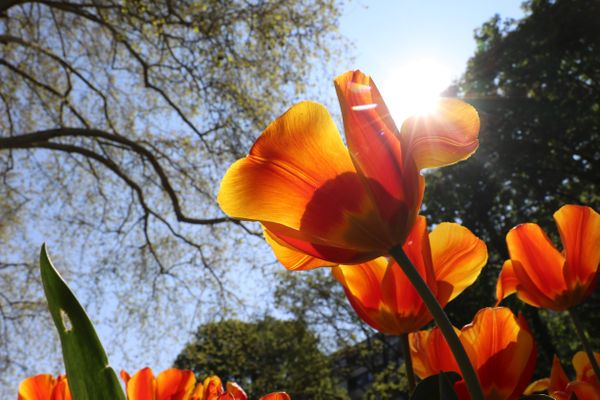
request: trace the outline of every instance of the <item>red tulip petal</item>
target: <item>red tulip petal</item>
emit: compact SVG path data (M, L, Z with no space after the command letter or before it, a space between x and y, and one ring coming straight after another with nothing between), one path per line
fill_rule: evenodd
M71 400L72 398L70 390L66 377L59 375L56 381L50 400Z
M432 260L438 288L437 299L443 307L476 280L487 261L487 248L484 242L479 239L468 229L456 223L441 223L430 233L429 238L431 245Z
M264 396L259 399L261 400L291 400L291 398L287 393L283 392L275 392L277 393L272 393Z
M292 248L267 229L263 227L263 231L266 241L271 247L278 260L289 270L307 270L321 267L338 265L309 255Z
M300 252L319 259L326 260L333 264L354 264L367 261L377 257L386 251L382 248L375 248L354 249L346 247L338 247L314 243L306 240L302 232L295 231L282 225L264 222L264 226L272 237L276 237L279 242Z
M125 370L121 370L119 375L126 385L131 378L131 377Z
M561 299L565 299L559 295L549 293L545 293L543 289L539 288L531 278L528 271L522 266L520 262L513 260L512 263L514 273L518 282L517 291L517 295L520 300L535 307L546 308L557 311L561 311L569 307Z
M528 298L537 302L538 304L530 303L534 305L546 307L550 306L544 299L556 300L567 290L563 274L564 258L552 244L540 227L536 224L526 223L517 226L508 232L506 239L510 257L513 262L513 268L519 282L518 295L524 300ZM556 309L562 306L558 303L548 308Z
M128 400L157 400L155 396L156 392L156 382L152 371L150 368L146 367L137 372L127 383L126 388L127 396Z
M515 274L512 262L511 260L506 260L503 265L497 282L496 289L496 297L497 301L496 306L505 298L514 293L517 292L517 289L519 282Z
M386 333L397 335L416 331L432 320L431 316L420 296L404 272L395 261L391 261L382 281L382 295L384 303L394 317L395 323L395 331ZM437 285L435 279L431 257L431 252L425 217L419 216L404 245L403 250L419 274L427 284L435 295L437 291Z
M564 205L553 215L557 224L563 245L566 261L564 275L570 290L580 290L582 298L586 295L587 290L594 282L597 275L600 259L600 215L588 206Z
M437 373L448 371L461 372L448 345L440 330L437 327L432 329L409 334L409 345L415 373L419 378L424 379L429 376L439 374ZM456 327L454 331L458 332Z
M422 197L423 179L419 174L412 159L405 157L399 138L399 133L379 92L371 78L359 71L350 71L335 78L335 85L342 112L347 142L353 163L369 189L369 193L377 207L382 220L387 222L389 231L386 236L396 239L391 245L402 244L417 215Z
M565 392L569 394L569 399L575 398L578 400L600 400L600 386L589 383L590 382L573 381L568 384ZM574 398L573 393L575 396Z
M401 129L403 148L415 161L418 169L438 167L453 164L467 158L474 153L479 144L478 135L480 123L477 111L470 105L457 99L445 98L440 100L436 110L427 115L411 117L404 122Z
M218 201L223 211L232 217L282 225L296 231L307 242L343 248L359 249L376 247L385 248L380 230L383 225L374 213L373 206L355 170L335 125L325 107L317 103L303 102L293 107L267 127L254 145L246 158L239 160L230 167L222 181Z
M382 333L396 335L406 332L405 325L405 320L401 310L397 310L393 306L382 301L383 290L382 281L386 273L390 268L387 258L381 257L366 263L351 266L343 265L332 268L333 275L344 287L348 300L361 319L374 328ZM412 319L408 318L409 323L413 323Z
M476 370L486 398L514 399L515 391L523 392L533 373L533 363L535 355L535 346L532 335L515 317L511 310L507 308L499 307L497 308L484 308L475 315L473 322L462 329L460 336L461 341L468 344L465 348L473 365ZM498 368L499 364L503 368Z
M569 380L562 366L558 357L554 354L553 361L551 371L549 384L548 388L548 392L561 391L565 390L569 382Z
M164 371L159 374L156 379L156 384L157 400L186 400L193 390L196 382L193 372L188 370L180 370L175 368L171 368Z
M234 400L246 400L248 399L247 395L243 389L236 383L232 382L227 382L226 387L227 394L228 393L232 395Z

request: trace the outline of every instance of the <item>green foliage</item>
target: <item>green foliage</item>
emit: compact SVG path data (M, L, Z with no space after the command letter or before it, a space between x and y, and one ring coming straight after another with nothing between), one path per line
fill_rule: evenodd
M344 0L230 0L137 0L47 1L0 1L0 242L3 250L0 260L0 397L5 398L17 375L36 373L41 362L49 370L50 350L31 351L33 338L50 332L45 314L39 311L43 300L28 243L38 243L41 236L64 257L62 273L75 285L88 310L98 311L99 323L109 323L125 337L135 337L154 346L180 340L176 332L185 329L193 311L181 305L203 300L202 320L208 320L237 301L223 275L233 267L257 261L244 250L232 258L231 246L237 241L256 246L263 239L246 234L255 228L225 218L214 199L222 175L231 162L246 152L265 126L300 97L319 98L321 86L329 92L337 61L350 55L337 28ZM136 346L114 346L117 355L140 361L148 356Z
M250 398L256 398L269 392L286 391L294 400L327 399L346 399L345 393L336 387L328 357L319 350L317 337L300 321L283 321L268 317L256 322L245 322L234 320L212 323L200 326L192 342L187 345L176 359L175 364L177 368L191 369L202 379L210 375L218 375L222 379L236 382L242 386Z
M106 354L92 324L85 311L73 293L52 264L48 256L45 245L41 249L40 262L41 274L49 309L60 337L63 353L64 364L68 378L68 383L74 399L83 400L103 400L108 399L125 400L125 396L115 372L109 365Z
M598 57L600 50L600 2L576 0L534 0L526 4L529 13L523 20L502 22L495 16L476 33L478 48L458 89L479 110L481 121L480 146L475 155L465 162L428 174L425 197L425 213L433 224L448 220L459 220L486 242L490 254L489 263L476 283L447 308L457 326L468 322L482 305L494 305L494 290L499 270L507 255L504 239L509 228L524 222L538 222L558 245L558 234L551 215L565 203L585 204L600 210L599 173L592 167L600 161L600 76ZM560 352L577 347L571 325L565 332L557 328L565 325L562 317L547 314L523 305L514 297L504 302L515 309L522 309L539 342L538 374L547 375L553 352L558 351L563 360L573 355ZM600 317L599 296L597 291L581 308L593 339L600 337L600 325L591 323ZM595 348L600 349L600 341L595 339Z
M366 400L393 400L406 397L408 392L408 382L406 378L406 372L404 363L399 364L396 362L390 361L385 366L374 373L373 381L369 387L368 385L364 398Z

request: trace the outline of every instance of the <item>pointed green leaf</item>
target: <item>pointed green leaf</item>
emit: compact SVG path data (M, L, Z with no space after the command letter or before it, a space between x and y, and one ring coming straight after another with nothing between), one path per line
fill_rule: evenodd
M461 376L454 372L446 372L431 376L425 379L418 384L410 400L459 400L453 387L454 383L460 380Z
M49 309L59 334L62 348L64 362L69 385L73 398L79 400L104 400L108 399L125 400L125 396L115 372L108 364L107 356L97 335L91 321L73 293L52 264L47 254L46 248L44 244L41 249L40 262L41 276Z

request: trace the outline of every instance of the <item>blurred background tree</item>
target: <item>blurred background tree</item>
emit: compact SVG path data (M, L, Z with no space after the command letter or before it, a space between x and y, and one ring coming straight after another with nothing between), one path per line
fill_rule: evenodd
M497 15L476 31L477 51L468 64L466 73L454 91L468 100L478 109L481 119L480 146L474 156L461 164L428 173L424 212L432 224L448 220L460 221L486 242L490 258L478 281L447 308L456 324L461 325L470 321L479 306L495 304L495 286L501 265L508 256L504 238L509 229L522 222L534 222L540 224L557 246L561 247L552 214L563 205L569 203L589 205L599 212L600 206L598 163L600 159L600 65L598 61L600 46L600 1L534 0L524 4L529 15L520 21L501 21ZM555 351L566 361L581 347L567 314L535 309L524 305L513 296L506 304L524 313L533 329L539 344L538 373L547 373ZM600 326L594 322L600 317L598 290L579 308L596 350L600 350Z
M234 381L244 388L250 399L257 399L262 395L276 391L286 391L293 399L310 400L348 399L344 390L337 387L334 377L330 358L320 350L318 337L302 322L290 320L284 321L268 317L252 322L245 322L234 320L228 320L200 326L193 340L184 348L175 361L175 367L192 370L201 380L211 375L217 375L224 381Z
M37 277L35 256L42 241L47 241L64 276L81 292L88 311L103 323L124 333L106 344L107 348L126 348L125 341L152 343L152 335L164 320L180 320L172 335L189 330L190 311L202 299L202 315L197 307L191 322L195 327L201 318L208 320L237 301L234 287L221 285L228 265L252 265L254 261L240 262L246 256L231 249L242 236L252 244L263 243L254 228L225 218L213 201L224 169L243 154L268 122L310 89L316 99L318 87L329 87L334 65L345 45L336 29L343 2L336 0L248 1L140 0L12 0L0 2L0 308L0 382L14 387L12 376L38 373L41 360L59 360L59 353L47 343L56 340L49 329L44 340L31 340L41 334L39 320L47 318ZM31 351L35 343L45 343L39 351ZM154 335L155 340L165 340L164 332Z

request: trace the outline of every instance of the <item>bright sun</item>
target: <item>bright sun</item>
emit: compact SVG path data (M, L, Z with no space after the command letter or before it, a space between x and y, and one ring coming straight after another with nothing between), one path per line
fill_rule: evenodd
M440 93L451 84L451 77L449 72L442 64L430 59L421 59L411 61L396 68L381 80L376 81L384 99L394 120L399 127L408 116L416 114L426 114L434 111L440 97Z

